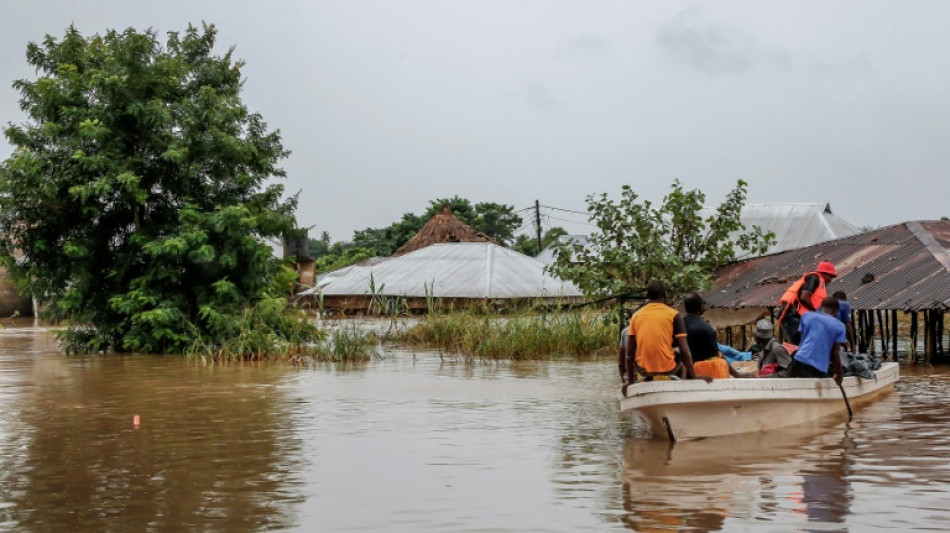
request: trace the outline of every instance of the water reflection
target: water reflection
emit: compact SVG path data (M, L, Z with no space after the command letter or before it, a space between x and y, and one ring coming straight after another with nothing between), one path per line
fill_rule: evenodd
M293 526L292 506L302 501L293 484L303 460L301 443L288 438L287 417L275 386L285 372L253 367L209 367L190 365L169 365L160 357L98 357L67 359L51 353L48 336L0 334L0 351L21 355L3 360L6 368L16 367L2 376L0 401L7 414L0 457L0 526L15 531L104 531L149 530L252 531ZM133 414L140 414L143 423L137 430L132 423Z
M638 531L670 530L717 531L724 529L728 522L739 523L765 517L781 518L783 526L806 530L814 528L824 531L840 529L849 513L853 494L848 479L851 467L850 455L856 446L839 425L812 424L791 429L739 436L675 443L658 440L630 439L624 447L622 477L624 509L630 513L622 519L629 528Z

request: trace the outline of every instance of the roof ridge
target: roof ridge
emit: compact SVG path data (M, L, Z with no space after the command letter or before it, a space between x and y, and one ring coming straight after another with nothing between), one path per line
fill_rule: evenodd
M937 261L941 263L948 272L950 272L950 254L936 240L931 233L924 229L919 221L908 221L905 224L915 237L924 245Z

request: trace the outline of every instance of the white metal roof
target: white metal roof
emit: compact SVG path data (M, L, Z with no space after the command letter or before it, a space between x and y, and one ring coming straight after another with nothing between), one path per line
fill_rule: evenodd
M543 271L546 264L512 250L490 243L442 243L429 246L375 265L356 269L340 276L321 289L323 294L337 296L370 294L371 275L378 294L389 296L426 297L427 291L436 298L489 298L493 299L582 296L580 289Z
M363 269L390 259L389 257L384 257L374 256L354 264L331 271L319 274L316 280L316 286L321 288L346 275L356 270ZM301 294L311 294L316 293L316 289L309 289Z
M776 244L765 253L774 253L807 246L860 233L859 229L832 213L829 203L769 203L767 204L746 204L742 210L739 218L745 227L758 226L765 232L771 231L775 234ZM535 258L547 264L553 263L554 259L553 247L548 247ZM560 236L560 242L571 241L587 244L588 238L583 235ZM707 207L700 210L699 215L705 219L715 214L715 208ZM737 256L741 259L750 256L736 247Z
M745 227L758 226L764 231L774 231L777 243L766 252L772 253L809 246L830 240L851 236L860 233L859 229L832 213L829 203L770 203L766 204L747 204L742 209L740 219ZM714 208L703 208L700 213L704 219L716 213ZM740 258L749 256L737 249Z

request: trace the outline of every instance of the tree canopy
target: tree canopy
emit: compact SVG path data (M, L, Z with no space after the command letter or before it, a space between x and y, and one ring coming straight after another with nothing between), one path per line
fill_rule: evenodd
M512 242L515 232L522 223L521 217L516 214L513 206L489 202L481 202L473 205L470 200L456 196L431 200L427 209L421 216L405 212L401 220L383 228L369 228L355 232L353 242L355 247L368 249L380 256L388 256L414 236L430 218L442 210L447 204L459 220L490 237L500 244L506 245Z
M548 268L555 274L574 283L589 296L600 296L641 293L649 281L657 279L665 283L670 295L707 287L715 269L736 259L735 248L752 253L762 254L775 242L773 234L764 232L758 227L745 228L739 219L746 197L747 184L741 180L716 209L714 214L704 219L700 215L706 196L698 189L687 190L676 180L660 205L640 199L630 186L623 186L619 201L612 200L605 194L587 196L589 221L598 228L589 237L588 244L566 243L556 248L556 261Z
M214 55L216 28L190 26L182 33L170 32L163 46L154 31L112 31L86 38L70 26L61 40L48 35L42 43L29 43L26 56L39 77L14 83L30 121L4 129L16 151L0 166L0 240L6 266L25 289L44 305L46 317L72 324L63 338L68 349L181 352L198 342L213 346L234 335L235 321L254 305L269 332L301 338L314 333L283 311L292 276L262 240L280 236L294 228L295 199L283 199L283 187L271 180L285 175L278 162L288 155L277 131L269 131L261 116L248 111L240 96L242 62L232 60L233 48L222 55Z
M536 237L523 234L517 235L512 248L519 252L532 257L536 256L544 249L558 242L559 238L569 234L566 230L559 226L553 226L543 232L540 248Z

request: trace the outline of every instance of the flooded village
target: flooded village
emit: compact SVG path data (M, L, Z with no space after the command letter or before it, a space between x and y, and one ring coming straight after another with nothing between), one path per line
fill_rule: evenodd
M536 3L327 1L240 7L218 2L84 4L12 2L0 21L10 51L0 59L0 116L0 532L644 532L945 530L950 519L950 219L946 216L949 77L938 67L950 52L945 24L950 8L935 4L754 5L750 3Z
M805 528L862 530L877 527L940 527L944 520L934 510L950 481L944 450L950 439L950 420L942 402L950 390L950 374L940 365L946 349L943 319L950 221L914 221L862 232L833 216L828 206L783 206L821 229L812 242L784 246L778 238L775 252L723 266L705 296L721 342L743 349L756 319L774 319L776 301L790 280L824 258L838 265L834 286L849 294L860 348L903 363L896 391L855 411L853 419L832 416L783 429L674 444L653 438L637 417L617 409L618 378L612 363L617 323L605 328L608 345L566 358L480 357L377 339L375 355L365 362L207 364L191 359L145 355L62 357L47 329L23 311L0 332L3 371L0 403L5 409L0 525L7 530L98 529L134 530L141 526L219 531L346 529L445 531L470 521L485 530L508 531L543 522L545 531L688 529L698 531ZM314 276L314 286L295 295L320 323L413 321L477 303L484 319L517 320L518 299L563 315L585 299L576 288L549 275L540 261L487 241L446 211L430 220L417 249ZM612 316L618 301L599 306L599 315ZM458 501L465 501L473 518L459 518ZM372 514L354 500L374 501ZM395 490L413 480L411 494ZM26 305L10 295L5 305Z

